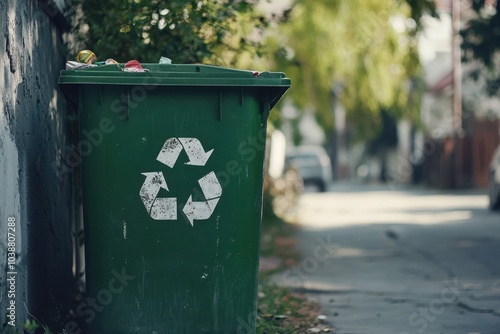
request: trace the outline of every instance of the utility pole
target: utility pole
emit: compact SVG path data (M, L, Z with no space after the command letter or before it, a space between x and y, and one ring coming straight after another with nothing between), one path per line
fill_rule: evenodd
M335 139L336 146L335 151L336 151L335 166L334 177L338 179L345 179L350 177L349 168L349 157L346 139L346 113L343 105L341 101L343 93L343 86L338 83L332 87L334 120L334 127L336 136Z
M460 0L452 0L452 53L453 75L453 124L455 133L459 135L462 131L462 84L461 57L460 34L459 36L460 28Z
M460 29L460 0L452 0L452 64L453 78L453 115L454 149L455 157L454 161L455 167L455 175L454 186L457 187L463 186L463 182L462 177L463 171L462 150L461 139L463 136L462 113L462 77L461 62Z

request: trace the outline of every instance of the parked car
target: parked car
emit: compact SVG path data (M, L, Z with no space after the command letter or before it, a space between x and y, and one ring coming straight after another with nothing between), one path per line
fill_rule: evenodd
M492 161L490 166L489 177L489 208L493 210L500 210L500 145L494 153Z
M326 152L321 146L300 146L287 153L286 162L287 166L295 168L299 173L303 180L304 185L312 184L316 185L321 192L326 191L328 184L332 181L331 162Z

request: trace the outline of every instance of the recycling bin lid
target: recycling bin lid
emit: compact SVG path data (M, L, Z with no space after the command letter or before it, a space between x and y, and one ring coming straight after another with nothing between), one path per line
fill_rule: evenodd
M245 70L240 70L207 65L187 64L140 64L149 72L126 72L122 71L124 64L111 64L82 69L63 70L60 75L59 84L97 84L126 85L149 84L144 79L150 77L155 79L155 84L167 86L277 86L290 87L290 79L286 78L283 72L257 72Z
M70 93L72 86L79 85L147 85L170 86L191 86L198 87L202 86L219 87L270 87L273 91L269 102L271 108L275 105L283 94L291 85L290 79L285 77L285 73L277 72L258 72L197 64L164 64L146 63L141 65L148 72L123 72L124 64L111 64L82 69L62 70L59 79L59 84L66 96L75 95Z

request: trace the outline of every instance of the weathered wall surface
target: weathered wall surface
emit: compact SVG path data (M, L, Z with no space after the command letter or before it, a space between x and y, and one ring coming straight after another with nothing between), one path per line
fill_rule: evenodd
M40 8L40 1L26 0L0 0L0 200L0 332L6 332L8 327L6 315L10 300L7 293L11 285L7 283L7 232L8 217L14 217L16 221L15 237L16 241L15 298L16 323L19 327L29 317L28 312L57 332L57 323L63 322L62 315L67 309L73 280L71 271L72 261L71 231L73 220L72 173L61 173L57 167L66 146L70 124L68 120L64 99L57 87L59 72L64 66L65 52L61 37L62 33L51 17Z

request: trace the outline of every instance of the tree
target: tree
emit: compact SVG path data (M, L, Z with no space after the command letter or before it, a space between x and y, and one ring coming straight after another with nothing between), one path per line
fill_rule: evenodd
M500 89L500 1L484 0L472 0L472 8L475 13L475 17L471 19L461 31L463 56L464 60L468 61L472 61L476 60L483 64L487 67L488 71L484 72L488 77L486 78L487 86L487 92L491 95L495 95L499 93ZM479 77L479 71L475 71L475 78Z
M356 128L358 136L371 138L375 136L381 124L380 109L388 110L393 116L404 116L417 122L419 107L418 90L422 91L421 70L418 57L416 36L422 25L421 18L426 12L435 15L434 3L426 0L334 0L296 0L278 34L268 42L275 47L275 66L284 70L292 79L292 88L290 92L294 102L301 110L308 109L315 111L319 124L327 131L333 126L332 103L332 89L336 86L343 87L342 102L347 112L347 117Z
M236 61L237 55L247 52L259 52L260 40L250 37L261 34L269 22L255 11L256 0L223 0L219 1L199 0L147 0L109 0L105 1L91 0L78 0L82 12L77 26L80 39L85 47L94 51L101 61L111 57L123 63L133 58L143 62L157 62L161 56L169 57L175 63L204 63L230 65Z
M332 88L335 84L344 88L343 101L348 113L348 117L363 137L373 137L380 122L380 109L389 110L391 114L417 120L419 105L418 93L422 88L415 36L421 26L421 18L426 13L435 14L434 2L426 0L295 0L290 10L283 15L276 31L269 29L271 18L261 15L255 7L260 0L147 0L74 0L79 2L82 14L77 26L85 48L92 49L100 59L113 58L121 62L134 59L144 62L157 62L161 56L169 57L176 63L202 63L238 67L283 71L293 79L293 89L288 93L299 108L313 110L326 131L332 127Z

